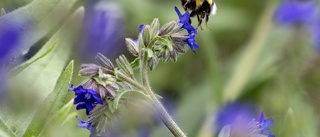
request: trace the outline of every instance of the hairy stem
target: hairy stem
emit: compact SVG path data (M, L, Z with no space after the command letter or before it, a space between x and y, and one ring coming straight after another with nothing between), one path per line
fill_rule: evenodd
M148 79L148 62L146 53L143 53L141 58L140 65L140 73L143 85L145 88L146 93L149 95L155 108L156 108L156 112L162 121L167 127L175 137L186 137L185 133L184 133L171 117L166 110L162 104L158 99L152 90Z

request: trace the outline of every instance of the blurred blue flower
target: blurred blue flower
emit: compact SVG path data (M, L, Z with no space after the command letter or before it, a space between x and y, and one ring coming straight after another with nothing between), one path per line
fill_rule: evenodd
M317 52L320 52L320 19L319 4L317 1L311 0L286 0L282 2L281 2L276 11L274 15L275 20L278 24L285 25L294 25L301 24L305 28L308 30L310 36L310 40L314 46Z
M82 109L86 109L86 114L89 115L92 110L93 110L96 103L101 104L103 104L103 101L95 91L91 89L86 89L81 86L81 85L75 88L74 87L72 84L71 87L70 86L69 91L74 91L76 96L76 98L74 100L74 104L78 104L76 108L78 110Z
M23 32L23 29L19 27L18 26L22 25L28 21L21 20L17 21L8 21L4 23L0 24L0 74L2 77L0 80L0 101L2 102L6 95L7 87L7 78L9 69L12 67L12 62L15 56L17 56L22 51L21 44Z
M275 13L274 17L276 22L277 22L280 24L296 24L298 23L303 24L313 22L313 20L317 18L318 14L318 3L312 0L284 0L284 1L280 3Z
M258 127L260 127L262 131L261 130L261 134L266 135L269 137L275 137L275 136L270 130L270 129L272 126L274 122L272 118L266 119L264 118L264 114L262 111L260 118L260 123L259 121L260 126Z
M86 7L84 20L83 37L80 43L81 44L80 51L80 58L86 61L93 61L93 57L99 52L105 55L108 55L108 58L112 58L118 56L121 52L121 47L125 48L123 39L124 37L123 28L124 28L122 11L120 7L116 1L106 0L96 0L92 1L88 1Z
M261 113L260 117L260 121L255 120L256 115L255 111L256 112L257 108L253 105L249 103L239 102L233 102L220 109L217 115L216 124L217 128L218 126L218 131L224 130L223 129L223 127L229 126L231 127L231 131L230 136L234 137L239 136L256 136L265 135L269 137L275 137L275 136L270 130L273 124L274 123L272 118L266 119L264 117L264 113Z
M241 120L247 123L248 123L256 116L257 108L251 103L243 102L239 102L235 101L237 102L232 102L219 109L216 118L216 126L218 131L223 127L230 124L234 124L239 117L241 117Z
M192 51L195 52L194 48L195 49L199 49L199 47L195 40L195 38L197 34L197 30L189 23L190 18L190 14L191 13L187 12L186 13L182 15L178 8L176 6L174 7L176 12L178 16L180 21L179 22L183 29L187 30L189 38L185 40Z
M77 116L76 117L80 122L80 123L76 125L81 128L85 128L89 130L90 132L90 136L93 136L95 133L95 129L91 124L90 122L83 119Z

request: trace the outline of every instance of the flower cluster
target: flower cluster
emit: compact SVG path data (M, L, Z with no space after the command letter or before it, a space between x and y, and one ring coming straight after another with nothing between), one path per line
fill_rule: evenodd
M147 68L154 69L160 60L166 61L170 60L177 61L179 54L186 52L185 45L188 45L192 51L199 48L195 40L197 34L197 30L187 22L191 19L189 11L182 15L179 10L175 7L176 12L180 20L178 23L173 21L166 24L161 28L158 19L154 19L150 25L142 24L139 28L139 35L137 40L126 38L127 49L137 58L130 63L124 55L119 56L116 60L117 67L111 61L100 53L98 53L95 59L99 64L82 64L79 73L80 76L90 77L77 87L71 86L69 90L74 91L76 96L74 100L74 104L77 104L76 110L85 109L89 119L88 122L78 117L80 124L77 126L90 130L91 134L108 134L106 131L108 124L113 123L109 121L115 119L120 107L124 109L130 105L125 103L135 101L139 102L142 98L145 101L150 101L150 97L140 82L136 80L134 73L135 68L143 62ZM123 96L128 93L132 93L125 97Z
M177 61L179 55L186 52L185 45L188 45L194 53L196 48L197 50L199 47L195 40L195 38L198 32L189 22L190 18L190 13L186 12L185 14L181 14L181 13L176 6L175 10L179 18L179 22L177 23L173 21L166 24L161 28L160 27L158 19L153 20L150 26L145 24L140 25L139 30L139 36L137 40L134 40L127 38L126 41L128 49L134 56L142 55L143 52L147 52L147 56L149 57L149 61L150 69L154 69L157 65L160 59L166 62L170 60Z
M82 64L79 73L80 76L86 76L90 77L77 87L71 86L68 91L74 91L76 96L74 100L74 104L77 104L76 110L85 109L89 118L88 122L78 117L81 123L77 125L82 128L86 128L90 130L91 134L101 133L105 132L106 127L108 123L107 121L116 113L116 109L114 108L114 104L112 103L117 95L126 90L131 89L129 85L124 82L117 79L117 73L121 74L123 73L132 75L134 74L123 70L128 70L130 63L128 67L128 61L121 55L117 61L119 68L114 67L113 63L109 59L102 55L103 54L97 53L96 60L99 65L93 64ZM100 120L104 118L106 120ZM121 70L118 69L122 67Z

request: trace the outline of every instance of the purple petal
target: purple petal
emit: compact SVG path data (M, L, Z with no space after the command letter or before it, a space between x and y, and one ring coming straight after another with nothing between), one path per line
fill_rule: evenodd
M270 118L264 121L264 122L260 124L260 126L262 129L269 130L272 126L274 123L274 122L272 118Z
M88 108L86 106L86 104L82 103L84 104L78 104L76 107L77 110L84 109Z
M175 6L174 8L179 18L179 20L182 16L182 15L178 8Z
M264 112L262 112L260 116L260 123L263 123L265 120L264 116Z
M197 30L193 27L193 26L187 23L188 24L184 24L183 27L185 29L189 32Z
M184 24L190 24L188 23L190 18L190 14L191 13L187 12L180 18L180 22Z
M89 111L90 113L93 109L94 108L92 104L86 104L87 115L89 115Z
M87 121L77 116L75 117L82 123L88 122Z
M76 96L76 98L74 100L74 104L78 104L78 103L86 101L85 100L85 99L81 93L80 95Z
M95 101L96 102L100 104L103 104L103 100L97 95L93 95L93 97Z
M141 34L143 30L144 26L144 24L141 24L139 27L139 34Z

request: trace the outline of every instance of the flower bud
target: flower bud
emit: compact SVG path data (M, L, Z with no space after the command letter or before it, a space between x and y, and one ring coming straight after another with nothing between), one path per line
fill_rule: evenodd
M100 67L94 64L83 64L82 63L81 68L79 72L79 75L84 76L92 76L98 74L99 68Z
M114 66L112 62L106 57L102 54L100 53L98 53L95 58L96 58L96 61L102 66L110 70L114 70Z
M151 24L150 29L150 33L151 39L155 38L159 31L160 25L159 21L156 17Z
M159 31L159 36L171 35L172 31L173 33L175 29L174 29L176 25L176 22L172 21L168 23L163 26Z
M138 46L132 39L126 38L125 41L126 39L126 44L129 51L129 52L135 56L138 56L139 52L139 50Z

